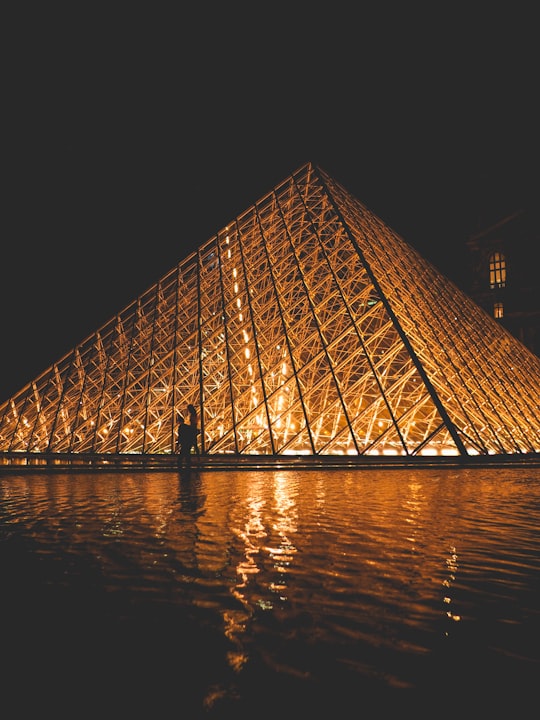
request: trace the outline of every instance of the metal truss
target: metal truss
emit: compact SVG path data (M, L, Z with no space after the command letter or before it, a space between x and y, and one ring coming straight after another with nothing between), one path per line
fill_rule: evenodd
M152 287L0 407L0 452L99 453L173 453L177 418L191 402L199 408L204 454L315 455L463 455L539 453L540 449L540 361L384 223L319 167L306 164L189 256Z

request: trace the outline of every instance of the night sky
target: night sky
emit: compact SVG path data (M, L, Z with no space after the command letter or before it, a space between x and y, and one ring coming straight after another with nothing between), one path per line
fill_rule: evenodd
M517 208L538 187L538 57L535 20L504 9L473 17L432 17L383 7L376 13L329 10L318 16L309 4L291 17L289 5L276 6L254 21L240 12L222 17L206 6L186 17L151 7L101 17L78 9L70 16L52 17L50 7L12 20L6 28L11 40L4 69L2 166L3 182L2 243L0 403L44 371L169 271L176 263L309 160L323 168L459 285L464 265L464 240L476 228L481 207L490 206L495 215Z

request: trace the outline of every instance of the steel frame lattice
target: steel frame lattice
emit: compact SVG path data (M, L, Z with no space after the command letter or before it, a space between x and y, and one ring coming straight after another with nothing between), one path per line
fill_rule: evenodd
M540 361L376 216L320 168L307 163L227 226L98 330L0 407L0 452L101 453L173 453L178 414L191 402L199 408L204 454L437 455L516 454L540 452Z

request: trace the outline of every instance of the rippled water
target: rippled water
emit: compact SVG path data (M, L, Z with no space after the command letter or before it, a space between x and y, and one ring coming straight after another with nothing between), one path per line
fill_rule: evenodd
M440 718L449 710L500 708L504 702L517 718L521 702L525 708L540 679L540 478L538 469L410 470L201 472L184 479L173 473L9 475L0 479L0 563L4 698L12 693L19 717L38 699L41 710L72 717L298 717L308 712L331 712L336 717L378 717L390 703Z

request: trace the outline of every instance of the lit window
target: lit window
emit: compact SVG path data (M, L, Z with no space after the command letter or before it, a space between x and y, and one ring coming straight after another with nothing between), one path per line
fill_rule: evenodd
M489 265L490 289L506 287L506 261L504 255L499 252L495 252L490 256Z
M503 318L504 314L503 302L496 302L498 303L494 303L493 314L494 312L494 318L499 319Z

